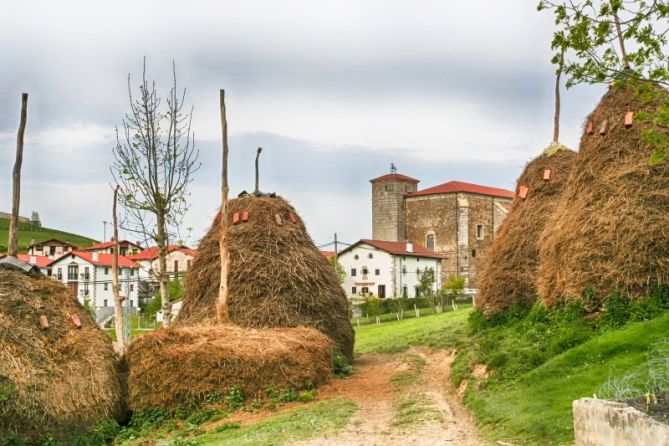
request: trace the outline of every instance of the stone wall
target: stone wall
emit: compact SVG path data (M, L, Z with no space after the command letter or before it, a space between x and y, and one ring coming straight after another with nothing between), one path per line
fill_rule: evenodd
M512 200L468 193L451 193L438 195L407 197L405 201L406 223L406 236L408 241L425 246L428 234L435 234L435 251L448 257L442 264L442 279L446 280L449 275L455 274L465 278L467 287L478 288L478 275L483 270L491 249L495 233L506 215L505 210ZM478 237L477 225L482 225L483 237Z
M404 194L417 191L417 183L399 180L386 180L372 183L372 238L376 240L391 241L406 241L405 222Z
M585 398L573 402L575 446L623 446L638 445L669 446L669 425L664 424L631 407L621 403L603 400Z

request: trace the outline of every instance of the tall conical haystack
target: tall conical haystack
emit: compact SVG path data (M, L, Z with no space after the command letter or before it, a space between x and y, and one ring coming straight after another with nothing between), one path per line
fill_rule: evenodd
M597 300L587 299L586 308L593 310L608 296L618 292L635 299L648 295L655 286L669 283L669 165L666 160L653 165L650 161L653 154L669 136L668 117L669 92L651 84L626 81L612 87L588 118L578 154L575 158L573 169L554 213L540 237L540 259L538 286L542 301L549 306L561 301L579 299L588 288L598 295ZM625 122L633 111L632 123ZM656 126L658 118L665 123ZM662 143L656 146L652 140Z
M121 389L111 339L98 327L90 316L65 287L52 279L30 277L21 272L0 269L0 443L14 437L29 444L39 444L49 436L59 440L92 428L98 420L121 417ZM82 327L77 328L70 317L77 314ZM49 328L41 329L40 316L45 316Z
M228 309L231 322L244 327L313 327L330 337L339 351L352 360L354 333L348 317L348 302L334 271L313 243L295 209L283 197L247 196L229 201L228 218L232 224L228 231L230 258L229 295ZM220 219L218 216L198 247L198 254L190 268L185 287L183 305L177 320L177 325L192 325L215 320L216 299L219 291L220 268L219 236Z
M538 239L548 220L554 210L570 172L575 153L565 147L554 143L541 155L528 163L517 182L516 195L508 214L495 237L490 257L481 280L479 292L476 298L476 306L488 316L497 313L520 303L531 304L537 300L536 278L539 261L539 252ZM526 197L522 199L519 193L522 187L529 188Z

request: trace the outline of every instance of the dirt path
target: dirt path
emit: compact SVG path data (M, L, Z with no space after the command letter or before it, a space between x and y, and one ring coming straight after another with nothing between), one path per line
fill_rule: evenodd
M366 355L359 360L356 373L349 378L335 381L319 390L319 400L342 395L359 404L359 409L344 430L338 434L295 443L300 446L371 445L395 446L406 445L427 445L477 446L484 444L477 438L475 426L470 416L459 401L449 379L450 368L454 358L453 353L446 351L432 352L426 349L413 349L403 355ZM401 407L408 399L421 399L420 407L424 409L426 416L410 423L397 422ZM394 374L412 372L416 372L410 385L404 388L391 385L391 378ZM412 367L411 362L421 364L418 368Z

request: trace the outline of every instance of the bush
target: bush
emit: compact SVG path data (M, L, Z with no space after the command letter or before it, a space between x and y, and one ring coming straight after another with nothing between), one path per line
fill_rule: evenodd
M353 368L348 362L347 357L337 352L333 356L333 369L335 376L342 377L348 376L353 372Z

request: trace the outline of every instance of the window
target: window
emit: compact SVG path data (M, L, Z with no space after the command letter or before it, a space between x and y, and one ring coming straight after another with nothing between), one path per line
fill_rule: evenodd
M406 266L403 266L402 269L402 274L405 275L406 275L407 269L406 271Z
M108 306L108 300L106 299L104 299L103 304L103 306L106 306L104 307Z
M420 297L420 289L417 285L415 288L415 297Z
M109 274L109 269L110 268L106 267L104 269L104 274L107 275Z
M416 271L417 276L420 276L420 268L417 268Z
M355 294L359 291L355 288L357 287L353 287L352 289L351 287L351 294Z
M471 254L473 259L474 258L476 257L476 249L473 249Z
M130 276L133 277L134 275L134 269L131 268L130 271Z
M58 268L57 271L57 277L58 279L62 279L62 268Z
M368 258L371 259L373 258L373 254L372 253L368 253Z
M47 276L50 277L52 276L52 270L53 269L49 268L47 270Z
M476 227L476 236L478 240L483 240L484 236L484 228L482 224L478 224Z
M133 292L134 290L134 284L130 284L129 289L130 292Z
M178 260L175 260L174 263L174 272L178 272L179 271L178 264Z
M362 287L361 291L361 295L362 294L364 295L369 294L369 290L368 287Z
M357 275L356 273L356 269L354 268L352 268L351 271L351 276L355 276Z
M78 276L77 278L78 272L78 265L69 265L68 268L68 280L78 280Z
M84 270L84 277L85 279L89 279L90 275L89 271L89 267L85 267Z
M431 250L434 250L434 244L435 238L434 234L428 234L426 238L426 247Z
M108 289L108 283L104 283L103 288L106 292Z
M359 255L357 254L355 254L354 257L355 260L358 260L359 259Z
M362 273L363 275L367 275L368 274L368 270L367 267L363 267L362 269Z
M380 275L380 269L375 269L375 275L378 276Z
M35 248L36 251L41 251L39 252L43 251L43 247L41 245L37 245Z
M402 290L402 294L403 298L408 298L408 286L404 285Z
M378 285L378 289L377 293L379 298L383 300L386 296L385 289L385 285Z

